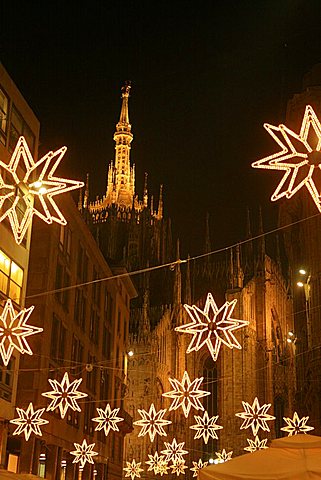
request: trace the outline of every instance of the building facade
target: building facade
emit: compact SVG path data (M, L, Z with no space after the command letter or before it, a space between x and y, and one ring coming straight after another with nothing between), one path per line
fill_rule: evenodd
M19 136L24 135L35 160L37 157L40 125L38 120L1 63L0 66L0 160L8 165ZM24 307L26 294L30 245L31 227L27 231L24 241L18 246L15 240L7 218L0 225L0 313L2 313L5 304L8 299L12 300L15 311L18 312ZM19 352L15 349L7 368L0 359L1 370L0 379L0 467L16 470L18 460L8 438L8 421L14 417L16 404L19 361ZM6 172L0 167L1 182L6 182ZM4 213L10 200L6 200L0 210L0 216Z

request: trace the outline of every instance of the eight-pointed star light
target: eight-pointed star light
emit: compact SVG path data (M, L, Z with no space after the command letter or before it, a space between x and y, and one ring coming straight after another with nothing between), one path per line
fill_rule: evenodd
M9 422L18 426L12 435L18 435L23 432L25 436L25 440L28 441L32 432L36 435L42 436L42 433L40 429L40 425L44 425L50 423L46 420L41 418L42 415L45 410L45 408L34 410L33 404L31 402L26 410L16 407L19 418L13 419Z
M240 428L241 429L245 429L251 426L254 437L256 436L260 428L265 431L270 431L267 421L275 420L275 417L267 413L268 410L271 406L271 404L264 404L260 407L257 396L252 405L246 402L242 401L244 412L236 413L236 415L244 420Z
M309 431L314 430L314 427L311 427L307 425L306 424L309 418L309 416L303 417L300 419L297 413L298 412L295 412L292 419L288 417L289 418L283 417L283 419L287 425L286 427L282 427L281 430L287 432L289 437L290 436L295 435L299 433L306 433Z
M225 462L230 460L232 459L233 451L228 452L224 449L223 448L221 452L215 452L216 454L217 459L221 461L221 462Z
M268 448L266 445L268 439L266 439L260 440L258 436L256 436L254 440L250 439L247 439L249 445L246 447L244 447L244 450L248 451L251 453L252 453L258 450L266 449Z
M195 434L194 439L198 439L203 437L205 443L207 444L210 437L214 439L218 439L216 431L223 428L222 426L216 424L217 420L218 420L218 416L214 416L210 417L209 416L207 411L205 411L203 417L197 415L193 415L197 423L198 424L190 426L190 428L196 430Z
M138 409L138 413L141 415L142 419L132 423L137 426L142 426L141 430L138 435L140 437L145 435L148 433L152 443L157 433L161 436L165 436L167 435L163 427L173 422L163 419L163 417L167 411L166 409L162 409L157 412L156 411L154 404L151 404L149 412L142 410Z
M185 371L181 383L176 379L169 378L169 381L174 390L161 394L165 397L168 397L173 399L173 400L169 408L170 411L175 410L181 406L184 414L186 418L188 417L191 407L195 408L196 410L200 410L204 411L204 408L199 399L205 396L210 395L210 392L200 390L200 386L203 380L203 377L197 378L191 382L187 371Z
M105 410L96 407L99 417L93 418L92 421L100 423L96 426L95 431L99 431L103 429L106 437L109 433L110 429L114 431L120 431L116 423L123 421L124 419L120 417L116 417L119 411L119 408L114 408L116 409L111 410L110 404L107 404Z
M208 465L208 462L204 462L200 459L199 458L198 462L192 461L193 467L190 468L191 471L194 472L193 475L193 477L198 477L198 473L200 470Z
M94 449L95 443L91 444L87 444L87 443L86 439L84 439L81 445L77 443L74 443L75 448L76 450L69 453L75 456L73 463L80 463L81 467L85 467L86 462L93 464L94 462L92 457L98 455L98 453L92 450Z
M154 471L155 474L158 474L160 469L162 465L162 463L166 463L167 466L167 463L164 459L164 455L159 455L157 451L156 451L154 455L148 454L149 460L145 462L149 466L147 471Z
M241 345L232 332L248 325L250 322L243 320L237 320L231 317L236 304L238 300L226 301L219 309L217 306L212 294L208 293L205 305L204 310L195 305L190 306L185 304L184 307L192 321L192 322L175 328L176 331L193 335L192 339L185 353L199 350L206 345L214 361L216 361L222 344L232 349L234 347L241 350Z
M60 211L54 199L55 196L74 189L81 188L84 184L80 182L54 176L56 170L66 151L66 147L63 147L56 151L47 153L44 157L35 162L33 158L27 143L24 137L20 137L15 148L8 165L0 160L0 169L6 172L6 181L0 172L0 222L2 222L6 217L9 221L13 234L17 243L21 243L32 221L34 215L38 216L42 220L49 224L56 222L63 225L67 223L64 217Z
M140 472L144 471L141 467L140 469L141 463L141 462L136 463L135 459L133 459L131 463L127 461L126 460L126 464L127 466L122 469L126 472L125 477L131 477L132 480L134 480L135 477L141 477Z
M188 451L187 451L183 449L185 442L177 443L177 441L175 437L172 442L173 443L165 442L164 443L165 449L160 452L165 456L165 461L168 462L173 462L173 463L178 460L184 460L183 454L184 455L188 454Z
M47 411L53 411L58 407L60 411L61 418L64 418L69 407L75 411L81 411L81 410L77 402L80 399L89 396L85 393L77 390L79 386L82 381L82 378L70 382L69 377L67 371L63 377L62 381L60 383L56 380L48 379L49 382L53 389L53 391L42 393L42 395L51 399L53 399L47 408Z
M279 184L271 198L272 202L284 197L289 199L305 185L319 211L321 212L321 201L320 197L321 179L321 125L312 107L307 104L301 126L300 133L297 134L284 125L275 126L268 124L264 124L264 127L282 150L253 163L251 167L281 171L285 172Z
M185 460L183 459L181 459L179 460L174 461L172 465L170 465L170 468L172 468L172 474L176 473L177 477L178 476L181 474L185 474L185 469L189 468L185 465Z
M0 316L0 352L4 365L8 365L9 362L14 349L18 350L22 354L26 353L30 355L33 353L26 339L29 336L43 331L43 328L28 325L27 322L35 306L23 309L17 313L14 308L11 300L8 299Z

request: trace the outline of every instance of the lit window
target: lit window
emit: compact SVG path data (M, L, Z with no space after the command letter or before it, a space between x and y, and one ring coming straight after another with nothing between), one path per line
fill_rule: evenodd
M0 249L0 291L17 303L20 303L21 299L21 293L23 281L23 270L4 253Z
M1 143L6 144L7 126L8 105L9 103L8 98L2 90L0 88L0 139Z

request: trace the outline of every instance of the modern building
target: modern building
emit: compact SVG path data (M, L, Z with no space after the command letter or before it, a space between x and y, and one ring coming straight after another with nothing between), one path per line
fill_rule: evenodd
M18 387L18 406L25 409L31 401L36 409L48 407L50 400L41 394L52 391L49 379L61 381L67 371L70 381L81 379L77 390L89 395L79 400L80 412L69 408L63 420L57 411L46 411L42 417L50 422L42 427L42 437L33 435L26 441L22 436L9 438L19 458L19 471L38 475L52 480L79 478L79 464L72 463L75 458L69 453L75 450L74 442L81 444L84 439L90 444L95 444L93 450L99 454L94 457L95 464L86 464L83 472L84 478L95 478L102 480L121 478L124 436L132 430L132 419L124 409L124 398L127 380L127 347L128 343L130 302L137 293L125 269L107 263L71 197L64 195L59 204L68 223L66 226L48 225L36 220L33 227L31 244L27 298L27 305L34 305L34 323L44 328L34 341L34 355L22 358ZM96 408L104 409L108 403L113 408L119 408L118 416L125 419L118 424L120 431L110 431L107 437L103 431L95 431L96 423L91 420L98 416Z
M37 160L40 124L38 120L1 63L0 66L0 159L3 163L8 164L18 139L22 134L26 139L29 147L35 159ZM2 313L5 304L8 299L12 300L14 308L17 313L24 307L27 285L30 244L31 228L27 230L26 236L19 246L15 241L9 222L7 218L0 223L0 313ZM19 353L15 348L7 368L0 357L0 467L16 470L17 458L8 438L8 421L14 417L16 404L19 361ZM5 201L0 209L0 217L10 207L9 200ZM0 167L1 182L6 181L8 173ZM31 348L34 348L33 341L30 341ZM23 201L18 206L23 209ZM18 215L24 211L19 210Z

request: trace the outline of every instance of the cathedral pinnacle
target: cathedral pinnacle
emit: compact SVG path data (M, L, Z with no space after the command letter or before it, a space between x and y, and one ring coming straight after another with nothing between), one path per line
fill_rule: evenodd
M128 101L129 96L131 88L131 82L127 81L123 87L122 88L122 105L119 122L118 122L117 126L117 130L122 127L127 126L129 132L131 130L131 126L129 122Z

